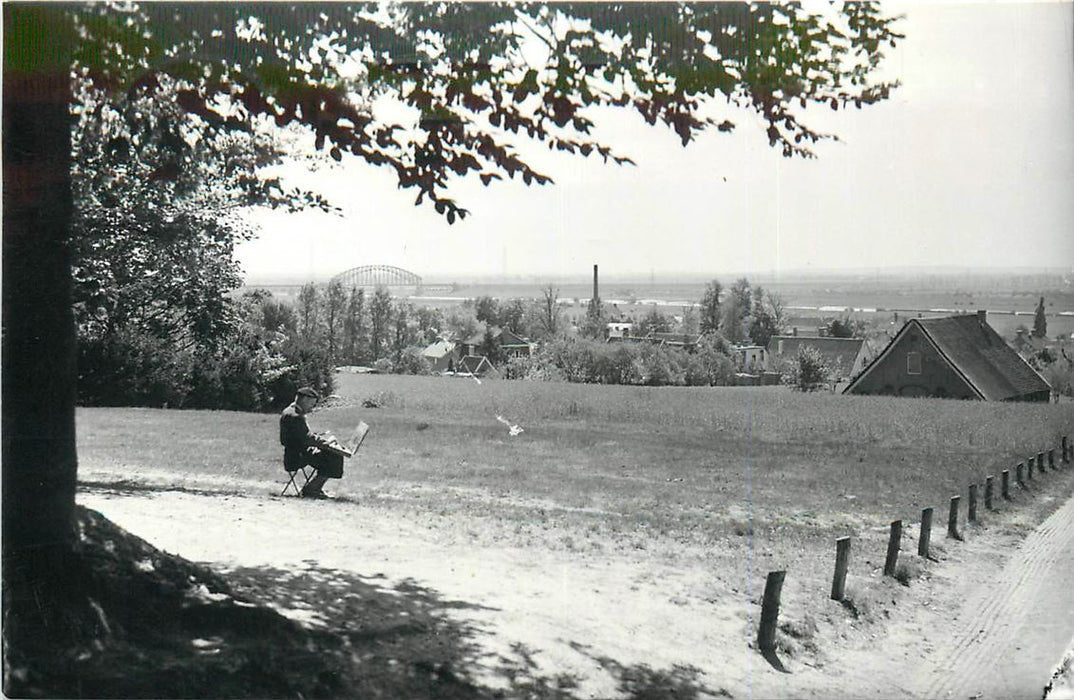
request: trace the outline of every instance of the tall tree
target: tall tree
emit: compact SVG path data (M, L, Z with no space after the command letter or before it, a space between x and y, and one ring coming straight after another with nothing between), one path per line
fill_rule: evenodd
M505 328L509 329L513 332L525 336L527 333L524 322L526 314L526 308L524 302L520 299L512 299L501 304L499 314L500 325Z
M682 320L680 328L683 334L697 337L700 332L699 312L697 308L693 306L685 306L683 309Z
M1044 301L1044 297L1042 296L1036 308L1032 333L1035 338L1047 338L1047 322Z
M749 317L749 335L751 342L756 345L767 346L771 337L782 332L784 328L783 311L783 300L777 295L766 291L759 285L753 291L753 308Z
M542 297L537 301L536 318L536 325L542 338L549 339L555 338L560 332L562 314L559 303L559 291L550 284L542 290Z
M583 336L588 338L601 340L605 338L606 324L607 320L605 310L600 298L597 296L590 300L586 308L586 313L580 331Z
M647 336L653 333L663 333L670 332L671 328L671 320L656 307L652 306L637 324L636 335L641 336Z
M361 363L365 361L365 357L363 353L364 345L364 334L365 298L364 289L353 286L349 293L346 311L344 318L344 353L347 361Z
M445 321L443 312L440 308L425 306L419 306L416 311L418 328L423 340L427 344L435 342L445 328Z
M370 304L370 350L373 361L383 359L385 351L389 349L392 328L393 310L393 298L386 287L381 286L376 288Z
M721 320L721 303L722 285L718 280L714 279L706 285L706 289L700 302L700 329L702 333L716 332L719 328Z
M347 300L347 295L341 281L335 280L328 285L323 298L325 326L325 336L328 348L329 360L334 363L338 358L343 332L342 328Z
M397 361L401 356L408 346L412 345L415 338L411 324L413 309L411 305L400 299L395 305L392 317L392 358Z
M488 325L497 326L502 325L500 318L500 305L497 299L487 295L477 297L474 303L474 310L477 321Z
M721 320L720 331L729 342L736 343L744 343L749 336L746 320L751 310L752 304L752 296L750 284L746 278L740 278L729 288L727 297L721 307Z
M485 183L517 175L525 184L550 182L510 146L521 135L560 150L622 163L628 160L591 136L593 106L637 111L649 124L667 126L687 145L707 130L732 131L734 123L704 116L713 101L729 102L762 117L769 143L786 155L812 156L809 145L832 135L817 132L802 121L806 105L859 106L886 99L893 85L875 77L884 48L900 36L874 3L851 3L813 13L797 5L636 3L609 8L602 4L526 5L451 3L394 5L378 13L341 4L148 3L143 5L5 3L4 12L3 131L4 172L3 301L3 521L5 562L23 560L27 566L4 566L5 583L16 585L4 602L34 597L27 581L59 581L74 554L75 430L75 333L71 291L72 193L71 182L72 74L80 74L105 91L178 103L184 122L201 131L247 130L253 122L300 125L333 160L361 161L392 170L400 187L417 190L417 203L428 203L451 224L468 213L450 196L449 185L460 177L477 176ZM403 104L417 118L402 125L371 109L385 99ZM27 604L9 624L20 630L34 629L34 607ZM188 164L176 161L153 171L156 178L176 178ZM126 146L138 152L141 141L132 136Z
M310 282L301 287L297 300L297 311L299 323L299 332L307 340L314 342L320 337L320 329L321 295L314 283Z

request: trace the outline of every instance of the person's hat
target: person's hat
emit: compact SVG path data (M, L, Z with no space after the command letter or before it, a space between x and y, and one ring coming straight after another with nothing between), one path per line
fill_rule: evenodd
M310 387L303 387L298 389L296 393L297 396L306 396L314 398L319 400L320 396L318 392L314 389Z

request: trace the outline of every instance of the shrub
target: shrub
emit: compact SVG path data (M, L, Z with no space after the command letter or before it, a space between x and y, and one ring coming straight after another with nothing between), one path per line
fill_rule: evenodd
M641 372L641 383L652 386L680 386L685 384L686 373L682 362L675 352L663 346L655 345L642 346L640 354Z
M894 577L897 581L905 586L909 586L912 581L918 579L923 572L923 568L918 559L905 559L899 561L895 569Z
M734 376L734 365L729 353L729 347L725 353L720 344L721 338L711 338L707 335L699 345L695 352L686 356L685 371L685 383L690 386L715 386L731 384ZM725 346L727 341L722 341Z
M810 653L816 653L818 649L815 639L818 628L817 622L812 615L807 614L800 620L792 619L783 621L779 625L776 641L777 649L788 656L795 656L800 649Z
M186 350L173 341L121 329L102 338L82 338L79 342L79 400L82 405L165 407L259 411L277 410L291 401L298 388L311 385L323 394L330 394L333 388L333 369L324 352L308 344L286 340L265 342L248 328L239 328L232 332L228 342L215 349Z
M801 391L813 391L823 387L831 381L831 372L819 352L813 347L806 345L800 345L796 355L790 365L787 377L787 381Z
M421 350L413 348L407 348L401 352L393 368L394 373L410 375L428 375L432 373L432 367L429 361L421 354Z
M845 592L841 604L851 612L855 619L866 621L873 621L877 613L877 607L873 596L867 589L851 586Z
M533 358L529 357L518 357L516 356L509 359L503 366L501 370L505 379L528 379L531 373L537 365Z
M191 388L192 376L196 363L193 353L178 348L176 344L151 335L125 330L121 330L100 338L80 339L78 349L78 399L82 405L155 407L182 406Z

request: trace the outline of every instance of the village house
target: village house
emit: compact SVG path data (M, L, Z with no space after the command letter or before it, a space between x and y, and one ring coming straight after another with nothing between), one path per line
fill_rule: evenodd
M886 347L845 389L843 393L856 394L956 398L995 401L1050 401L1051 387L987 322L985 310L974 314L928 319L912 319L905 324Z
M421 354L430 363L432 371L439 373L455 371L455 355L454 357L455 343L443 340L439 340L424 349Z
M775 372L784 371L795 359L800 347L806 346L815 349L831 372L833 381L840 382L855 376L863 370L867 361L867 343L861 338L808 337L807 336L773 336L768 343L765 370Z
M495 326L490 328L492 337L498 344L504 355L509 358L516 357L528 358L536 352L537 344L519 336L508 329L500 328ZM482 355L481 347L485 342L486 332L479 332L459 343L456 349L456 356L460 358L470 356Z
M736 365L746 373L751 374L760 374L765 371L767 364L767 351L764 345L734 345L732 348Z

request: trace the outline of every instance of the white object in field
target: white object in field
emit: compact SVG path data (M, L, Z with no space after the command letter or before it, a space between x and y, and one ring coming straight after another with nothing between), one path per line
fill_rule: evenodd
M508 427L510 436L516 436L525 430L520 426L512 423L503 417L497 414L496 419Z

